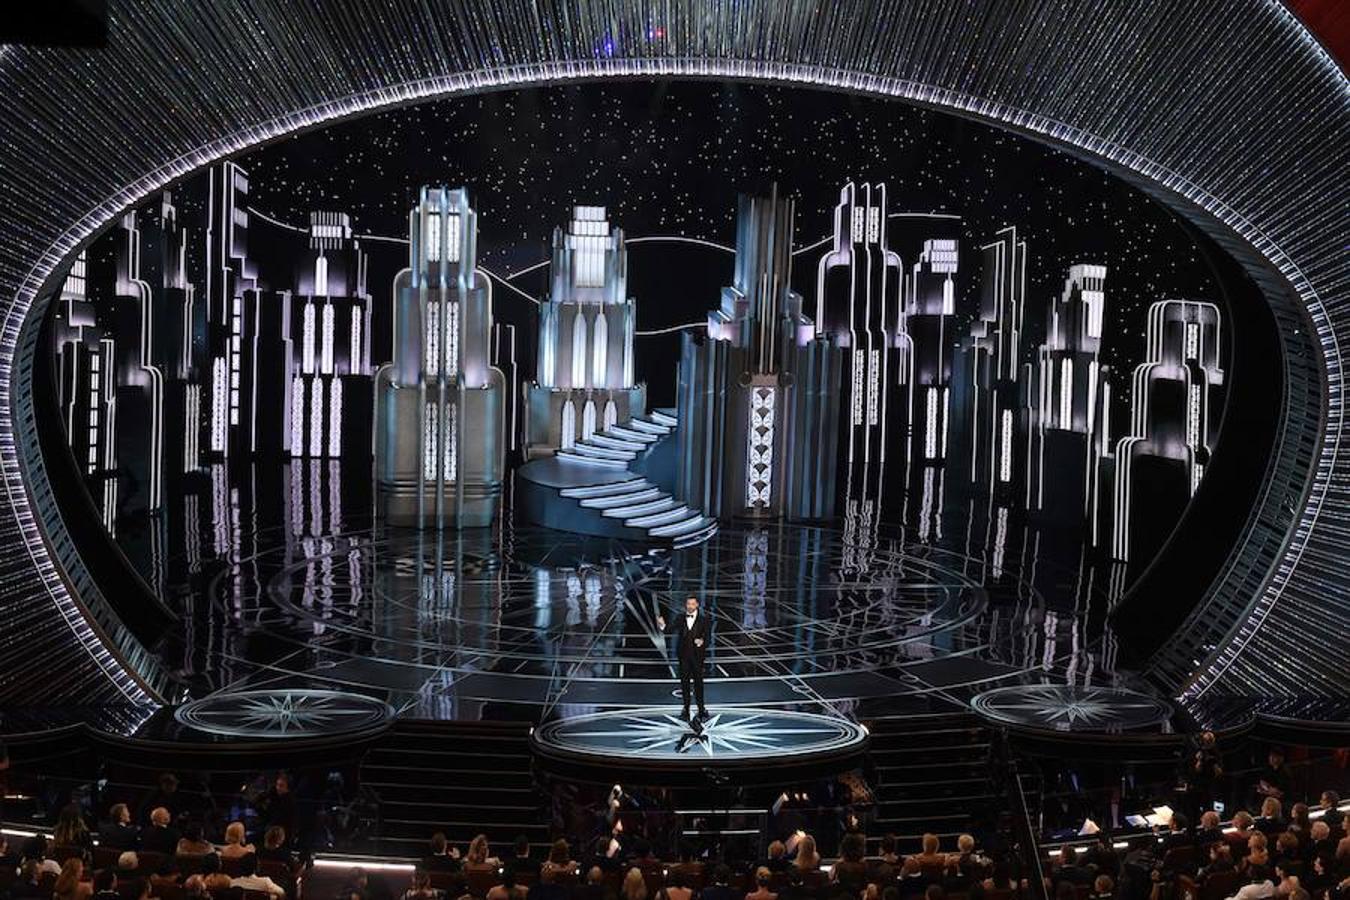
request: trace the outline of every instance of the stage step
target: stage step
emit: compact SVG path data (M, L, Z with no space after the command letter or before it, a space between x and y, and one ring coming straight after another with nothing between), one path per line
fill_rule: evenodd
M593 456L580 452L573 448L565 448L557 451L556 456L559 459L569 463L616 470L624 470L628 468L627 461L620 459L606 459Z
M650 433L630 428L626 426L615 425L607 429L604 434L636 443L650 444L658 440L658 436Z
M645 489L621 494L587 498L580 501L581 505L588 508L606 510L618 507L625 507L669 496L657 488L653 486Z
M361 763L360 774L361 787L379 797L381 813L373 847L381 854L417 858L424 854L430 836L439 830L462 849L478 833L486 834L494 847L508 844L521 833L537 844L549 841L547 801L535 786L527 724L412 721L399 723L375 742Z
M570 450L579 455L601 459L622 461L626 463L636 459L636 453L632 451L612 448L598 445L588 440L577 442Z
M640 476L635 476L629 479L594 485L563 488L559 490L560 496L575 499L583 499L609 497L624 495L648 487L650 483Z
M657 497L626 505L608 508L604 510L603 515L612 518L617 518L625 520L625 524L633 525L637 524L635 517L667 510L677 505L675 500L663 492L659 492Z
M678 421L672 409L653 409L650 413L648 418L652 421L658 424L664 425L672 429L678 426Z
M589 438L586 442L601 447L628 452L635 454L645 449L646 443L614 436L604 433L598 433Z

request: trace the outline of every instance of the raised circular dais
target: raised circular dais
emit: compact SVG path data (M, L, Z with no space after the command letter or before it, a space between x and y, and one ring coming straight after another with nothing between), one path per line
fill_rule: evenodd
M387 703L362 695L336 691L305 689L230 691L187 703L175 710L175 718L182 724L197 730L218 736L252 739L323 737L364 732L382 726L392 719L393 713Z

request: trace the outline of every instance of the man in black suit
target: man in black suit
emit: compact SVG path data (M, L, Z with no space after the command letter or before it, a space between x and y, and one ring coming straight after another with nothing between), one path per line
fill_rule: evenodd
M136 849L139 838L138 830L131 824L131 816L128 806L122 802L111 806L109 820L102 824L99 830L99 843L100 847L123 851Z
M698 719L705 719L708 715L704 702L704 688L703 673L710 636L710 627L707 615L700 612L698 598L690 596L685 600L685 614L678 617L668 624L663 617L658 617L658 626L666 633L674 632L678 639L678 656L683 704L682 719L689 721L691 681L698 708Z

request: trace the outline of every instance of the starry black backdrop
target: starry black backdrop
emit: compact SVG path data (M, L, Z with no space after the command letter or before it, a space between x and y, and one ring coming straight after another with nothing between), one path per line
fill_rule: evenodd
M1186 229L1171 213L1122 181L1072 156L987 126L897 103L802 89L701 82L629 82L518 90L443 100L388 111L286 139L240 158L251 177L250 206L274 219L303 225L312 209L348 211L358 233L406 238L408 213L420 184L466 185L479 216L479 262L502 277L547 258L551 229L568 218L572 204L603 204L629 237L679 235L732 244L736 192L763 190L772 181L797 199L796 246L805 247L828 235L840 187L848 181L887 183L891 210L959 215L960 220L895 220L891 234L908 267L925 238L954 236L961 239L960 311L968 317L977 301L980 246L1006 225L1016 225L1029 248L1026 348L1041 337L1046 300L1061 290L1069 265L1100 262L1108 269L1103 361L1112 367L1118 422L1128 413L1129 372L1142 356L1147 306L1173 296L1223 302L1225 290ZM637 299L640 329L659 329L699 320L718 303L718 289L731 278L731 255L699 246L650 243L630 246L630 291ZM639 369L657 403L671 402L678 335L640 338ZM371 241L371 290L378 302L389 302L389 285L407 250L395 243ZM501 286L495 292L498 319L520 324L526 358L532 358L532 304ZM796 256L794 281L812 309L817 250ZM535 298L546 291L546 268L512 281Z

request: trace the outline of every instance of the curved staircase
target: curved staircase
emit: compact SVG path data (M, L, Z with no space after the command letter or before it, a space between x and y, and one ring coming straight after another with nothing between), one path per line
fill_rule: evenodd
M535 523L565 531L600 536L666 542L678 547L699 543L716 534L717 521L678 501L668 488L674 474L666 475L663 460L672 459L677 421L672 410L659 410L616 424L548 457L524 464L517 472L517 499L526 516Z

